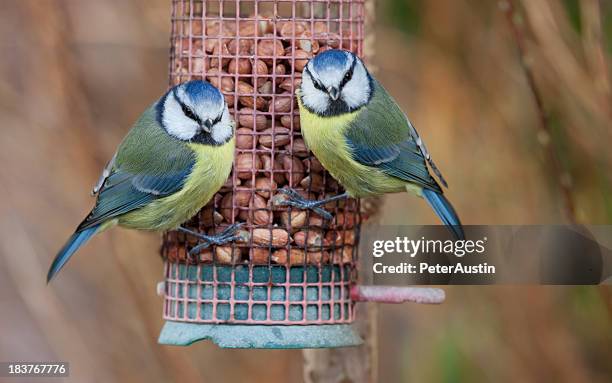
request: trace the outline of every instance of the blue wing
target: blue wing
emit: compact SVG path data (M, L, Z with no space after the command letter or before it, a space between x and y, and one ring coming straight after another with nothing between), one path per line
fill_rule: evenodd
M379 84L375 82L373 98L350 125L346 132L346 139L354 160L365 165L378 168L389 175L441 193L441 189L436 180L430 175L427 165L428 160L441 182L445 184L443 179L430 159L427 150L421 141L416 131L394 101Z
M134 174L118 169L112 172L106 180L99 193L97 203L90 214L79 227L77 231L89 228L121 215L142 207L154 200L174 193L181 190L193 167L193 163L181 170L159 175L145 174Z
M389 175L418 185L423 187L437 191L441 190L439 186L429 173L424 158L415 143L409 140L396 144L390 144L386 146L373 147L355 143L349 138L347 142L352 152L354 160L365 165L375 167Z

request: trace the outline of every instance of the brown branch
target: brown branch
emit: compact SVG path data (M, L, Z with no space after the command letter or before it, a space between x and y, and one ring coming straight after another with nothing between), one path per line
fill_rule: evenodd
M574 199L571 187L571 176L568 170L563 167L556 150L551 143L551 136L550 119L544 105L543 98L537 86L531 66L528 61L528 56L526 40L520 16L516 8L513 0L501 0L500 7L507 19L519 53L521 65L536 105L539 123L538 128L538 137L540 142L544 147L547 156L556 177L556 181L564 201L564 205L566 217L570 223L577 223L575 208Z

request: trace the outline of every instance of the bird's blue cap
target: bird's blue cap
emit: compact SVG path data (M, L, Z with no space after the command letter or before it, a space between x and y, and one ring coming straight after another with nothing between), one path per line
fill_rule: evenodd
M349 58L354 55L350 52L346 51L337 49L332 49L319 54L312 59L313 66L315 71L319 72L324 71L329 68L344 68L348 66Z
M190 98L193 102L198 104L205 102L218 104L223 102L223 96L221 92L215 87L209 83L201 80L193 80L180 85L184 88L185 92Z

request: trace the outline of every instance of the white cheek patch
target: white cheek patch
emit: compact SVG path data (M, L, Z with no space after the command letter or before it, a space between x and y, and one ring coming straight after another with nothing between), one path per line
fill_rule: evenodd
M169 134L181 140L190 140L196 135L199 129L199 125L194 121L184 115L181 107L174 97L175 96L171 93L166 96L163 111L163 117L162 122L164 127Z
M307 72L304 72L301 87L301 91L302 103L310 109L319 114L322 114L327 111L330 102L329 97L326 93L316 88L315 87L312 80L310 76Z
M370 87L370 82L366 71L363 65L359 61L355 66L351 80L346 83L343 88L341 97L350 108L357 108L366 104L369 99L371 90Z
M220 143L226 142L233 134L234 127L234 123L230 116L226 105L224 109L221 120L216 124L214 126L211 133L211 136L214 141Z

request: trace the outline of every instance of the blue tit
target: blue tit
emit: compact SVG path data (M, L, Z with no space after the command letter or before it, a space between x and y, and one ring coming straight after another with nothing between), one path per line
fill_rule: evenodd
M443 222L458 239L464 238L463 230L458 216L450 203L443 194L443 190L428 170L427 164L443 186L447 185L414 127L391 96L386 91L370 74L361 60L351 52L340 50L328 50L311 59L305 67L300 88L296 91L300 112L301 131L308 146L323 165L346 190L345 194L319 201L307 201L291 190L283 191L290 197L285 204L321 211L321 206L327 202L348 196L361 197L408 191L424 198Z
M47 282L52 279L76 251L94 235L117 225L128 228L143 230L162 230L177 229L199 237L203 242L197 250L210 244L220 244L236 239L233 235L238 226L234 224L216 236L209 236L193 232L179 225L195 215L213 196L225 182L231 171L235 149L234 124L223 96L219 90L207 82L197 80L181 84L172 88L143 113L120 144L116 153L106 167L92 193L97 196L95 205L54 259L47 276Z

